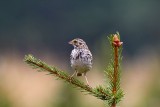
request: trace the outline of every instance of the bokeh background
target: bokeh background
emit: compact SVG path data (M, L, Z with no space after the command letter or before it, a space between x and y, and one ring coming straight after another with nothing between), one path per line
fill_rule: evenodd
M44 1L38 0L2 0L0 3L0 107L90 107L88 106L97 107L104 107L104 103L101 101L89 95L85 95L73 88L65 84L61 81L57 81L54 77L37 72L23 62L24 55L30 53L51 65L54 65L65 71L72 71L69 60L70 52L74 48L67 43L72 39L79 37L86 41L94 57L93 63L94 61L93 69L88 74L88 78L92 87L105 84L103 71L107 64L109 59L110 53L107 39L107 35L119 31L121 36L121 40L124 42L123 53L122 87L125 93L125 97L119 106L124 107L160 107L160 25L160 1L156 0L122 0L118 1L114 0L83 0L79 1L75 0L48 0ZM79 77L80 80L84 81L84 78ZM67 72L71 74L73 72Z

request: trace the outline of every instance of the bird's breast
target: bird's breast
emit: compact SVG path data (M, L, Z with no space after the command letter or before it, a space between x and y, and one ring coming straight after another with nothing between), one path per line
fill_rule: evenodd
M78 70L76 71L85 72L89 70L90 70L91 66L92 68L92 63L91 62L85 54L84 52L86 51L82 50L74 50L76 49L72 50L71 57L71 64L72 68Z

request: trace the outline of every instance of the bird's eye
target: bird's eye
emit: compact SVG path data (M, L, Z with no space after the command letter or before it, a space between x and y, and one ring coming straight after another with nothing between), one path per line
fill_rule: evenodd
M77 43L77 41L75 40L72 42Z

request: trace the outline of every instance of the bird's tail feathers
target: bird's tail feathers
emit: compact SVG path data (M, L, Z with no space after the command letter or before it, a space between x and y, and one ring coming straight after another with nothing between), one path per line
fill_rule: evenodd
M77 73L76 76L82 76L82 73Z

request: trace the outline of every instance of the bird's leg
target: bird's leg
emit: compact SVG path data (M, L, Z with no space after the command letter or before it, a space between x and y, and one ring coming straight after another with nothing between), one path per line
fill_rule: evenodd
M72 73L71 78L77 73L76 69L73 74Z
M84 75L84 76L86 80L88 87L89 85L89 83L85 72Z
M72 78L77 72L76 69L74 72L70 77L70 83Z

